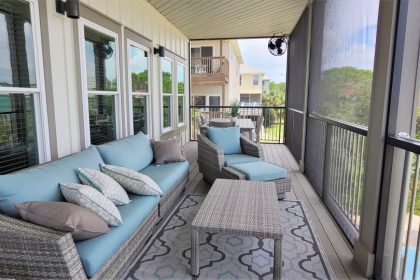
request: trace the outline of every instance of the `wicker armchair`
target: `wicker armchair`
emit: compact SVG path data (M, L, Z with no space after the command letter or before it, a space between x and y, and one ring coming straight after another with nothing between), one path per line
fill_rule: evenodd
M246 180L246 175L230 167L225 166L224 152L220 147L214 144L206 135L202 134L198 136L198 158L199 170L203 175L203 177L207 182L212 183L219 178L243 180ZM240 139L242 150L244 154L260 158L260 159L264 160L264 152L262 146L250 140L241 134ZM291 190L291 180L288 178L283 178L275 181L279 200L283 199L286 192Z

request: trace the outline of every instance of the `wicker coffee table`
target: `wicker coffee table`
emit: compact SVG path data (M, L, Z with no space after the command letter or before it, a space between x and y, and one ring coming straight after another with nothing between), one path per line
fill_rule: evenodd
M192 271L192 275L199 276L199 232L225 233L262 238L270 238L274 239L274 279L280 279L282 267L282 235L280 217L280 212L277 197L276 187L274 182L262 182L237 180L217 179L214 183L192 223L192 253L191 257Z

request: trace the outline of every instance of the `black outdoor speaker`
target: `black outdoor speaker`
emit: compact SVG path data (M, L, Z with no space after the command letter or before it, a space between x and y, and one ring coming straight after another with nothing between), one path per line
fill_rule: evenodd
M157 54L158 53L160 57L165 57L165 48L161 46L158 47L160 48L154 48L154 54Z
M66 12L68 18L77 19L80 17L79 4L79 0L68 0L65 2L61 0L56 0L56 12L60 13L64 15Z

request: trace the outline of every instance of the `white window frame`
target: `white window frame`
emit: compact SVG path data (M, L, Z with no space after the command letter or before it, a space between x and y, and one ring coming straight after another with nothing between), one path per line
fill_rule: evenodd
M186 66L184 63L176 62L176 78L177 76L176 85L176 112L177 126L180 127L184 126L186 123L185 124L186 118L186 93L187 89L186 80ZM178 92L178 66L184 68L184 92L181 96ZM178 110L179 106L178 107L179 98L177 97L182 96L183 96L183 122L179 122L179 114Z
M161 57L159 61L160 89L160 96L161 105L160 103L161 119L161 134L168 132L174 129L174 120L177 119L174 108L176 102L174 100L176 95L175 92L176 91L175 87L175 83L176 77L174 74L175 73L174 68L175 63L174 59L173 59L169 57ZM162 64L162 60L166 60L170 62L171 62L172 78L172 93L164 93L163 90L163 77ZM164 105L163 98L165 96L170 96L171 98L171 107L170 105L171 111L170 113L171 117L171 122L169 127L164 127L164 122L163 103Z
M151 53L150 49L130 39L127 39L127 60L128 58L127 64L128 86L127 84L128 90L128 104L129 108L128 108L130 119L129 130L130 128L130 135L134 135L133 117L134 119L133 112L133 96L146 96L147 102L146 107L147 105L147 132L148 130L147 136L151 139L153 136L152 118L151 111L152 108L151 93L152 86L151 81ZM133 92L132 89L131 64L131 57L130 48L135 47L147 52L148 82L148 92L146 93Z
M51 154L49 136L48 120L47 111L44 73L43 64L43 59L41 39L40 22L39 9L38 2L33 0L24 0L29 3L30 11L32 35L32 40L34 52L35 73L36 81L36 88L10 87L0 87L0 95L18 94L33 95L34 97L34 115L37 144L38 163L43 163L51 160Z
M119 43L120 43L118 34L95 23L84 18L80 18L78 26L79 28L79 42L81 70L82 91L83 101L83 117L85 140L85 147L91 146L89 116L88 99L90 94L97 95L114 96L115 136L116 139L120 138L122 134L121 103L120 56ZM116 63L117 91L94 91L88 90L87 79L87 70L85 46L85 36L84 27L90 28L102 33L115 39Z

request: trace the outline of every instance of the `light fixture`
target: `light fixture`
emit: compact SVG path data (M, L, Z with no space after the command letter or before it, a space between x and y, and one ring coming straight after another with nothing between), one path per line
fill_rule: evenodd
M64 15L66 12L68 18L77 19L80 17L79 8L79 0L69 0L65 1L61 0L56 0L56 12L57 12Z
M161 46L158 47L160 48L154 48L154 54L159 54L160 57L164 57L165 55L165 48Z

